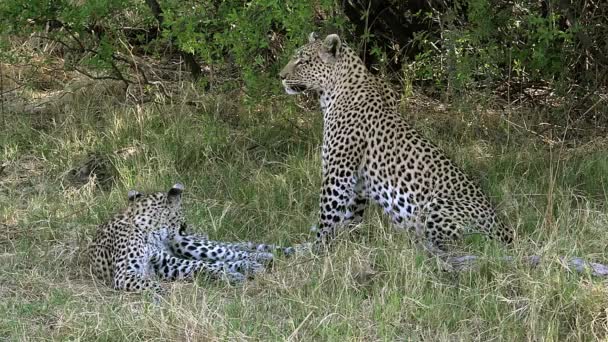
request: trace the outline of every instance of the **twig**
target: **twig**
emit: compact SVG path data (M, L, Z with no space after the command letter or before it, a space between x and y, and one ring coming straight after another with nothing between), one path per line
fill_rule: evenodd
M111 61L109 61L111 66L114 71L115 74L119 80L120 80L124 83L127 88L131 82L125 78L116 64L112 59Z
M9 93L20 89L23 88L24 85L22 84L16 87L3 92L0 92L0 96L2 96ZM1 73L1 65L0 68L0 89L2 89L3 85L3 76Z
M550 145L551 146L559 143L560 142L551 139L535 131L531 130L528 128L515 123L506 118L502 119L507 122L509 124L518 128L522 129L531 134L539 138L544 142Z
M127 79L122 73L116 64L114 60L123 61L119 56L113 53L109 62L115 76L95 76L90 73L78 68L79 67L73 66L74 70L92 79L99 80L109 79L122 81L127 86L133 82ZM41 35L36 35L33 37L49 40L57 43L65 47L66 49L74 51L77 50L81 52L88 52L98 56L99 52L95 50L87 47L74 35L70 34L71 36L81 48L75 48L71 46L65 42L59 39L52 37ZM66 28L66 32L70 33L70 30Z

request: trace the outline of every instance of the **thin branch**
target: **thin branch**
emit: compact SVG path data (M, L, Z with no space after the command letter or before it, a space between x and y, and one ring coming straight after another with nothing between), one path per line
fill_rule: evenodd
M118 67L115 62L115 60L118 60L117 56L114 52L111 56L111 60L108 61L116 77L115 79L122 81L127 86L133 82L124 77L122 73ZM92 53L92 54L96 55L100 54L97 51L89 48L85 48L83 45L83 51Z
M130 83L134 83L125 78L116 64L112 59L111 61L109 61L112 68L117 78L120 80L128 87Z
M96 76L84 70L77 67L78 66L73 66L74 70L92 79L99 80L109 79L122 81L127 86L133 82L127 79L122 73L114 61L115 60L124 61L117 55L112 53L112 60L108 61L109 62L115 76ZM81 52L88 52L96 55L100 54L95 50L90 48L85 47L84 45L75 35L71 34L70 30L66 28L66 30L70 35L76 42L80 47L80 49L76 49L60 39L53 37L41 35L35 35L34 37L43 39L58 43L63 46L67 49L72 51L77 50Z
M22 84L18 86L8 90L0 93L0 96L2 96L9 93L19 89L23 88L24 85ZM0 89L2 89L3 80L3 76L0 72ZM1 69L1 65L0 67Z

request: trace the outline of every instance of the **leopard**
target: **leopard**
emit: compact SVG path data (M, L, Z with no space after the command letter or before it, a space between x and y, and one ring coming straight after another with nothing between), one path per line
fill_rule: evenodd
M186 233L187 226L182 208L182 194L184 186L178 182L165 192L155 192L147 194L134 190L129 190L127 208L115 215L107 222L100 225L88 249L92 274L117 290L139 292L150 290L161 295L167 292L159 281L168 280L192 280L197 274L204 274L215 279L225 279L232 283L239 283L265 270L265 266L273 259L272 251L281 250L290 253L288 248L282 249L274 245L247 243L227 243L209 240L205 237Z
M327 35L324 39L319 39L312 32L306 44L297 49L279 75L286 94L317 93L323 118L323 128L321 152L322 175L316 238L311 244L315 250L325 250L344 227L355 226L362 221L364 213L371 203L379 205L399 230L413 231L426 245L441 251L466 235L479 233L509 245L516 235L512 228L502 223L494 206L478 184L453 162L445 152L411 126L407 119L399 111L399 96L387 83L370 73L358 55L336 34Z

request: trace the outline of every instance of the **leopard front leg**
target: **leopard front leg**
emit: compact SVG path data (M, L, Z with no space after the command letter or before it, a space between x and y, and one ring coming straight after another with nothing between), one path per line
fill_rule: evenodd
M353 222L357 214L347 215L347 210L352 209L358 203L363 206L367 203L357 199L355 188L357 181L356 181L354 168L348 168L344 169L344 163L338 167L328 167L324 176L320 200L320 204L319 225L316 240L313 247L316 251L328 246L335 237L338 229L347 223ZM362 210L357 211L362 214Z
M363 216L368 204L368 198L365 192L364 187L364 182L360 177L355 183L354 194L351 198L346 208L346 212L344 218L343 225L355 226L359 224L363 220Z
M163 294L167 291L164 290L159 282L152 279L148 276L140 273L131 271L124 268L123 269L117 270L114 276L112 287L116 290L123 290L131 292L141 292L147 290L151 290L155 293L159 294Z
M115 290L123 290L133 292L139 292L150 289L159 294L163 294L165 292L160 283L152 278L150 272L148 265L148 255L143 236L137 234L127 243L131 244L126 249L117 254L112 273L113 274L112 285Z
M250 241L245 242L241 242L227 243L226 246L232 248L236 250L250 252L256 254L271 254L275 252L281 253L285 255L290 255L294 253L294 247L285 247L277 245L261 243Z
M204 237L193 235L183 235L180 233L170 237L168 242L171 252L178 257L187 259L213 261L225 261L248 260L259 262L270 262L274 257L272 253L268 252L249 251L242 248L237 244L226 243L215 241L211 241Z
M341 225L346 228L351 232L357 233L356 228L358 224L362 222L364 214L369 202L367 195L364 190L364 183L360 178L355 185L354 196L352 196L347 204L344 216ZM294 252L299 249L306 250L307 248L302 245L299 247L292 248ZM317 232L320 230L316 225L311 228L311 232Z
M114 290L123 290L131 292L141 292L149 289L158 294L164 294L165 292L160 283L152 278L147 270L147 266L144 260L144 256L135 250L128 256L119 257L114 267L112 283Z
M246 276L251 276L264 271L264 266L252 260L222 261L188 260L175 257L163 251L152 256L150 261L155 273L160 279L169 280L180 280L191 279L198 274L202 273L216 279L220 279L224 278L232 282L240 282L245 280Z

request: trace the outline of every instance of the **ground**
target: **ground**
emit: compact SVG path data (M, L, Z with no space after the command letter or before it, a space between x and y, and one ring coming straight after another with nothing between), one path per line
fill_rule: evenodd
M53 109L31 112L2 109L0 147L0 339L165 340L579 340L605 339L608 335L608 288L605 280L566 271L557 256L581 256L592 261L608 263L608 141L604 138L587 138L584 143L560 144L558 139L541 138L522 127L532 114L531 109L493 110L486 106L435 103L412 95L403 106L404 116L440 146L482 185L520 237L511 249L473 237L457 248L463 253L482 255L483 264L468 272L447 272L410 241L407 234L396 234L378 209L368 212L360 234L340 242L327 256L277 260L272 271L238 287L199 278L195 284L174 283L170 294L158 304L149 296L116 292L93 280L86 267L83 251L96 226L125 204L129 188L145 191L164 189L178 181L185 184L185 204L188 220L212 238L227 240L255 240L289 245L312 238L308 230L316 218L320 175L321 114L304 99L276 96L253 106L244 96L206 95L194 101L174 99L173 103L135 105L116 100L114 92L95 90L95 96L80 93ZM107 157L112 172L99 173L103 186L67 177L93 153ZM504 264L498 260L505 255L519 257L533 253L545 256L542 266L532 269L522 263Z

